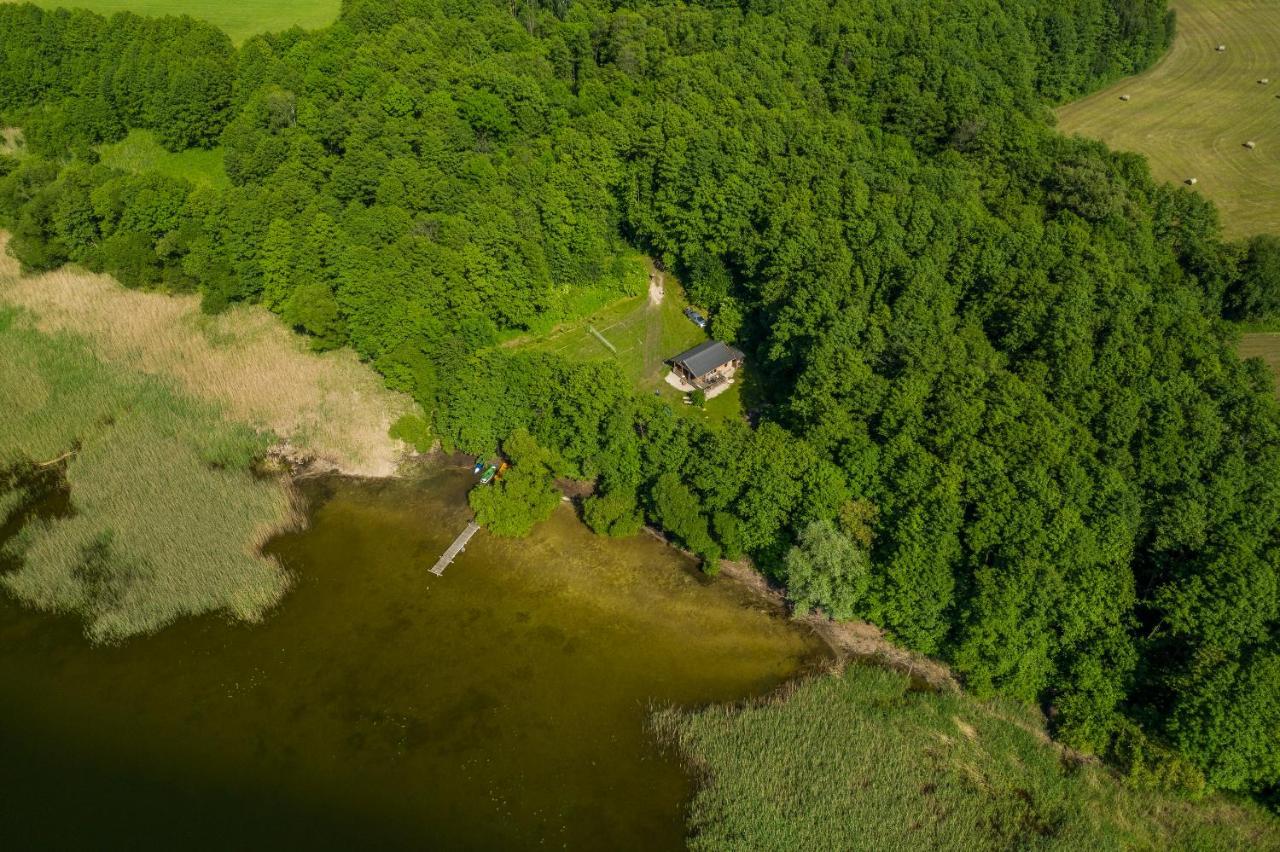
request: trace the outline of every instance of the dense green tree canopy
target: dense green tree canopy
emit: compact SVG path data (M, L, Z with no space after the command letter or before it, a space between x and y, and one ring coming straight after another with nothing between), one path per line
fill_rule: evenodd
M792 589L799 605L874 620L906 643L949 660L972 688L1042 702L1069 744L1102 752L1133 731L1177 748L1216 786L1263 793L1280 782L1275 651L1280 600L1280 421L1268 379L1235 357L1222 309L1248 315L1274 299L1274 245L1224 245L1212 207L1185 190L1154 183L1143 159L1054 133L1048 105L1150 64L1166 46L1173 22L1160 0L634 0L350 0L332 28L255 37L238 50L204 24L0 6L0 111L25 129L37 155L0 167L0 210L17 256L31 269L75 261L137 285L200 290L208 309L259 300L322 347L348 344L421 402L446 443L480 453L524 433L549 461L516 465L504 486L476 499L482 517L504 500L543 515L550 473L596 481L583 514L598 532L629 534L646 518L710 561L745 554ZM749 353L762 422L711 427L631 392L616 367L494 346L501 333L562 315L575 296L635 293L638 281L624 258L635 247L662 258L712 316L712 327ZM148 126L171 148L222 141L232 188L218 191L96 166L91 145Z

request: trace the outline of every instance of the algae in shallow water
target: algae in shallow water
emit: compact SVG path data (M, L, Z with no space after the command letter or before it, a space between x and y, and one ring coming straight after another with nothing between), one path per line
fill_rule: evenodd
M105 648L87 646L71 623L0 604L0 750L0 814L9 841L102 845L128 837L136 848L210 847L311 848L682 848L689 781L674 756L661 751L648 734L648 715L656 705L699 706L763 693L805 668L824 652L815 639L729 583L712 583L681 555L646 537L620 541L593 537L564 506L526 540L500 540L482 531L441 578L427 570L466 521L466 472L438 472L423 482L319 480L306 485L315 509L310 530L282 537L267 548L298 578L294 592L262 625L236 625L214 618L183 621L156 635Z

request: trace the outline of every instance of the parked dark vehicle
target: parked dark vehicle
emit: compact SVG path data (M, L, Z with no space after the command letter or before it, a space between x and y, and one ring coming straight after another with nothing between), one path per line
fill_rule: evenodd
M706 329L708 320L698 312L692 308L686 307L683 312L686 317L687 317L700 328Z

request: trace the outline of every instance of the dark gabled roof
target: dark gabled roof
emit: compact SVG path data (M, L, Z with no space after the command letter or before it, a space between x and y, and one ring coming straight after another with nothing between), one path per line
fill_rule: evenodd
M742 352L733 347L719 341L707 341L672 358L672 363L683 367L695 376L701 376L730 362L744 357Z

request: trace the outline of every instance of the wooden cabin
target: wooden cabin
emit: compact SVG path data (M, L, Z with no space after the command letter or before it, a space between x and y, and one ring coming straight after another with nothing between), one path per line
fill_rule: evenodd
M741 351L720 341L708 341L678 355L671 359L672 371L680 380L696 388L705 390L730 380L743 363L744 356Z

